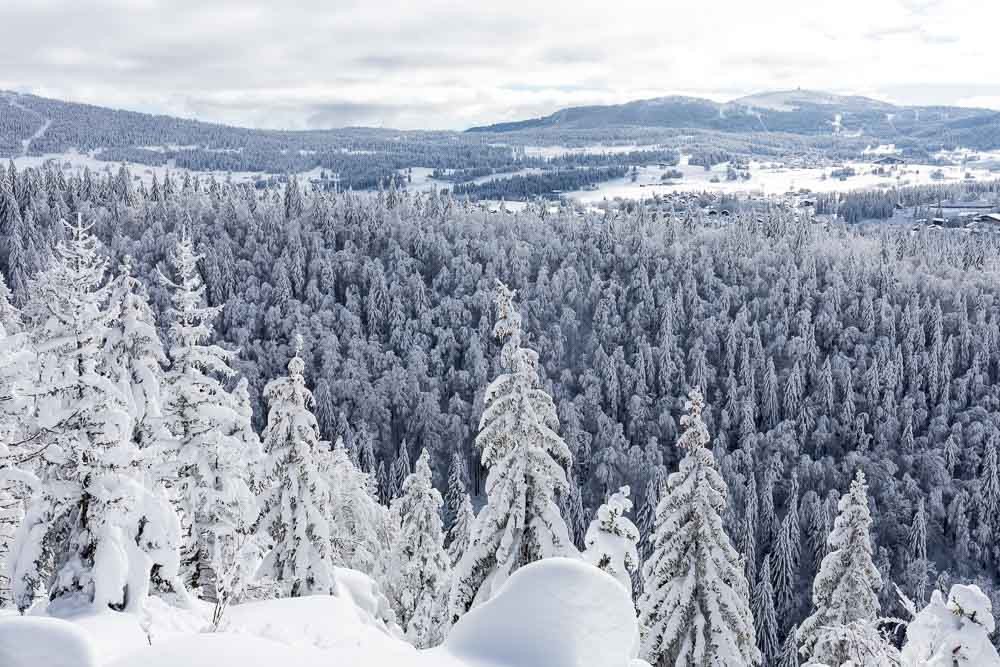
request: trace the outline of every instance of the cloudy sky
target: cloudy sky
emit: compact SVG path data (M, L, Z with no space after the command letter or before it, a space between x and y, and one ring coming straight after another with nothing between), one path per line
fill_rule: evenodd
M982 0L839 0L829 3L798 0L667 0L596 2L589 0L285 0L0 0L0 88L104 105L258 127L305 128L368 125L408 128L451 128L542 115L569 105L621 102L670 94L696 95L723 101L758 91L800 87L866 95L902 104L957 104L1000 108L1000 62L996 48L1000 4Z

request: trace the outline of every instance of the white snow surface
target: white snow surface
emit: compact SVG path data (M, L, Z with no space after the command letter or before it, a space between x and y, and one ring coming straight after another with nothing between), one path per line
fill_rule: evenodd
M989 637L995 628L990 601L976 585L953 585L946 604L940 591L935 590L932 594L930 603L909 622L907 630L907 642L901 653L902 663L905 667L951 667L955 665L983 667L1000 667L1000 658Z
M7 667L313 667L352 665L367 667L647 667L637 659L638 627L629 594L613 577L580 560L555 558L533 563L515 572L494 598L461 617L442 647L421 652L397 638L398 628L387 627L377 617L381 603L375 584L359 573L337 570L338 597L321 595L244 603L230 608L218 633L207 632L212 607L199 602L194 609L181 609L154 597L148 599L141 614L107 612L71 614L66 620L44 617L0 617L0 665Z
M442 650L471 665L501 665L513 667L628 667L638 651L638 629L633 606L628 593L614 578L577 559L551 558L523 567L513 574L496 596L465 614L452 629Z
M4 667L96 667L100 665L97 653L88 637L88 633L76 624L54 618L9 616L4 615L0 620L0 664Z

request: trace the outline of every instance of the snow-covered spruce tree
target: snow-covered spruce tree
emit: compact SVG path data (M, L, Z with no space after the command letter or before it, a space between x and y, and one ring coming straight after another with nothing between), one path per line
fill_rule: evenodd
M644 561L652 550L652 542L650 538L655 530L656 512L660 501L666 492L668 476L664 465L657 465L647 483L644 501L638 512L636 524L640 533L639 554Z
M771 558L769 553L764 560L759 579L753 593L753 611L756 627L757 645L761 652L764 665L773 665L778 655L780 647L778 637L778 623L775 610L774 595L772 581Z
M557 433L558 420L552 399L539 385L536 351L521 347L521 318L513 303L514 293L499 282L494 296L499 318L493 331L503 345L500 362L504 371L486 389L477 445L482 451L482 463L489 471L486 483L487 503L476 517L469 546L455 572L449 603L450 622L454 623L472 607L489 599L516 569L543 558L578 555L556 502L557 493L566 488L566 470L571 464L571 452Z
M312 398L303 376L305 364L297 351L288 364L288 376L271 380L263 391L269 405L268 423L262 436L266 459L265 470L269 483L264 495L264 507L260 525L272 538L274 544L261 569L261 574L281 584L289 595L295 597L313 594L333 594L335 587L333 546L328 508L331 504L331 489L322 467L324 443L320 440L318 424L310 409Z
M324 476L327 481L330 497L324 512L330 519L333 548L332 558L334 563L358 570L375 578L380 574L379 569L385 561L386 552L392 533L389 510L378 502L373 493L374 487L371 475L362 472L353 462L342 439L338 438L332 450L321 465Z
M249 437L249 416L246 403L238 392L228 392L221 381L236 375L230 364L233 353L208 342L219 308L204 305L204 288L196 266L201 257L195 253L192 241L185 233L176 246L173 258L176 280L163 278L173 293L169 324L171 369L167 374L163 414L165 423L176 443L173 458L176 468L175 495L185 519L186 542L183 560L185 583L219 605L216 613L221 613L232 597L239 595L246 563L257 542L251 537L258 514L256 501L249 487L250 475L261 459L259 444Z
M400 496L392 502L391 513L400 522L390 550L386 579L386 593L394 607L400 626L404 628L407 639L418 648L428 648L442 641L446 614L446 596L451 574L451 565L444 547L444 536L441 512L443 501L440 493L433 486L428 452L424 450L417 461L415 469L404 481Z
M797 639L797 626L793 626L782 644L780 654L773 664L777 667L800 667L800 660Z
M567 476L567 483L564 491L559 494L557 500L571 540L577 549L582 549L584 545L584 539L588 525L587 512L583 505L581 489L571 468Z
M38 447L26 430L32 400L24 392L33 388L31 380L34 356L26 333L22 332L20 313L10 304L10 294L0 273L0 609L12 603L7 559L14 533L23 520L24 505L38 479L28 468L39 455Z
M469 494L467 492L461 502L454 522L447 535L449 560L453 568L456 567L467 550L471 539L471 533L475 519L475 515Z
M131 273L132 269L130 259L126 258L111 286L110 308L116 315L108 327L103 371L117 384L129 405L134 421L133 440L142 448L160 452L171 444L162 420L162 386L164 382L164 367L168 361L156 327L155 316L149 303L145 288Z
M397 498L402 491L402 487L406 479L412 473L407 445L405 439L401 444L398 453L389 470L389 491L388 496L390 501Z
M615 577L631 594L633 589L631 575L639 565L637 546L639 534L633 522L625 516L632 508L632 503L629 498L630 490L627 485L611 496L605 504L601 505L587 531L585 539L586 549L583 555L585 560Z
M67 226L69 239L56 247L53 264L31 284L32 298L26 309L34 326L32 336L38 356L34 385L27 389L34 399L30 428L40 446L38 460L39 481L9 555L10 576L16 606L23 611L30 605L39 588L47 586L50 600L78 605L81 600L100 608L138 610L147 591L151 571L155 566L166 579L176 578L178 530L176 515L163 498L143 486L129 390L107 374L107 356L118 353L107 345L111 325L120 314L109 306L109 286L106 280L106 260L102 257L96 240L78 217L76 224Z
M453 452L451 463L449 468L448 487L445 499L445 507L444 516L446 529L450 529L455 521L462 502L466 494L466 482L467 474L464 457L458 452Z
M132 440L139 449L139 467L147 502L166 515L175 512L165 485L176 481L172 474L176 470L171 461L176 442L167 428L162 411L165 376L163 368L167 361L145 287L132 274L131 260L126 256L119 269L119 274L111 283L110 310L114 315L107 330L101 371L115 383L124 398L132 420ZM165 550L180 553L181 539L179 522L173 516L168 532L163 535ZM156 566L151 574L158 589L181 589L173 579L176 573L172 566L168 577Z
M658 507L653 551L643 566L644 592L638 604L642 636L642 655L655 667L682 665L757 665L762 658L756 645L754 622L749 603L749 589L742 562L724 530L721 517L726 505L728 492L708 445L710 439L702 417L703 401L701 394L693 390L687 403L688 413L682 419L683 432L677 444L685 453L678 470L669 476L665 494Z
M840 499L838 507L839 512L828 540L831 551L824 558L813 584L813 613L799 626L798 635L800 652L807 661L829 665L841 665L851 660L857 661L861 652L871 645L883 641L875 625L880 609L877 592L882 586L881 577L873 561L870 534L872 521L868 507L867 488L864 474L859 468L850 488L850 492Z

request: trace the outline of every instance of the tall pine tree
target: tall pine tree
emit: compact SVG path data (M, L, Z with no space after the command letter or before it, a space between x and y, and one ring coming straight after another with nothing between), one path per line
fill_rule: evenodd
M643 566L644 593L639 602L640 623L643 630L642 654L654 667L666 667L681 664L757 665L762 658L756 645L754 622L749 603L749 589L742 562L724 530L721 516L726 507L728 491L708 446L710 439L702 417L703 399L697 391L693 391L687 404L688 413L682 419L683 431L677 446L685 452L678 471L669 476L666 493L658 508L653 552Z
M499 365L505 370L486 389L477 445L482 451L482 464L490 470L486 484L487 503L476 518L469 547L456 569L449 605L450 622L454 622L472 607L489 599L516 569L543 558L578 555L556 501L558 493L566 489L566 470L572 463L569 449L557 433L558 420L552 398L539 384L537 353L521 346L521 318L513 303L513 292L499 282L494 296L499 318L493 331L503 346Z

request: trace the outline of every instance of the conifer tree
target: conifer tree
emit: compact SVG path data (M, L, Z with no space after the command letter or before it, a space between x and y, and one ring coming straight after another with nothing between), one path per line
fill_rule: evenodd
M797 480L793 480L793 489L788 499L788 507L775 546L776 569L775 574L775 597L776 607L785 624L795 617L795 612L799 599L798 587L801 529L799 522L797 487Z
M221 309L204 305L204 287L197 269L198 256L186 232L177 244L173 258L176 281L163 278L171 290L172 308L169 328L171 340L169 352L171 368L166 377L166 398L163 409L165 423L176 443L176 493L186 521L187 539L184 561L186 583L201 592L208 599L226 605L233 584L227 585L227 590L219 590L217 578L221 570L232 573L237 564L249 558L245 550L254 548L256 542L250 537L258 514L256 501L250 489L250 474L261 459L258 443L249 435L249 416L245 402L237 393L227 391L221 380L233 378L235 372L230 365L233 354L217 345L206 343L212 332L212 323Z
M305 365L300 355L301 344L297 342L295 356L288 362L288 376L270 381L263 392L269 403L268 422L263 434L265 471L270 484L264 494L260 527L269 533L274 544L260 571L279 583L293 597L315 594L331 594L335 588L333 544L328 509L331 505L331 489L321 467L323 455L317 420L310 410L312 395L305 385L304 374Z
M432 485L429 455L425 449L418 459L415 470L404 482L399 498L393 501L391 512L399 521L399 529L393 541L389 556L386 591L409 641L419 648L428 648L440 642L446 617L445 600L451 572L450 561L444 547L444 536L441 514L443 503L442 496Z
M449 560L453 568L458 565L462 557L467 550L470 542L472 529L475 519L475 515L469 495L466 493L462 500L454 522L448 534L448 548Z
M793 626L782 644L780 654L777 660L774 664L778 667L799 667L800 664L797 638L797 626Z
M584 559L615 577L631 594L633 589L631 575L639 565L637 547L639 536L637 528L625 515L632 510L632 503L629 498L630 490L626 485L611 496L598 510L596 516L589 526L585 539L586 548Z
M390 468L389 475L389 500L397 498L402 491L402 487L406 479L411 473L411 468L407 445L404 440L400 446L398 453Z
M640 535L639 548L640 562L644 562L651 551L653 544L652 537L654 532L657 508L666 490L667 484L667 475L666 468L662 465L657 465L647 483L644 501L638 512L636 525Z
M31 426L42 449L38 483L8 558L16 607L26 610L40 586L46 585L51 600L82 600L98 608L138 609L147 591L151 569L158 565L164 578L176 577L177 521L170 507L144 486L139 466L139 448L133 437L135 419L125 392L107 373L107 338L116 313L108 308L110 287L106 279L106 264L96 240L80 219L68 228L70 238L57 246L53 265L33 282L28 310L34 324L33 336L37 357Z
M874 625L880 610L877 592L882 587L882 580L872 558L872 547L870 539L871 519L868 506L867 489L864 473L859 469L850 487L850 492L841 498L838 506L839 512L829 538L830 553L824 558L813 585L813 612L800 626L797 633L801 653L808 661L830 665L841 665L851 660L857 660L860 646L881 640Z
M761 653L764 665L773 665L779 653L778 632L778 623L775 610L770 554L768 554L764 560L759 579L753 593L753 612L756 629L757 645Z
M7 558L15 531L24 519L24 506L37 479L26 464L41 451L30 440L27 424L31 415L32 399L30 393L34 383L30 380L35 363L35 357L26 333L22 332L21 315L10 302L10 294L0 273L0 608L13 603L7 564Z
M581 488L571 469L568 475L566 489L559 496L559 504L568 529L571 541L578 549L583 548L587 525L587 512L583 505Z
M762 660L755 641L755 628L749 602L749 589L740 557L732 546L722 524L721 514L725 510L728 492L708 445L710 439L702 417L703 399L699 393L692 391L682 423L684 430L677 444L685 453L678 471L669 476L666 494L658 507L653 552L643 566L644 593L639 602L640 625L643 630L642 655L655 667L679 664L722 664L757 665Z
M454 622L472 607L489 599L516 569L543 558L578 555L556 502L558 493L566 489L566 470L572 463L569 449L557 433L558 420L552 398L539 386L537 353L521 346L521 318L513 303L513 292L499 283L494 296L499 318L493 331L503 346L499 363L504 371L486 389L477 445L482 451L482 462L489 470L486 486L487 502L476 518L469 547L456 570L449 603L450 622Z
M466 474L464 460L459 452L455 452L452 456L449 472L447 493L445 499L445 526L450 529L455 521L461 504L466 494L465 478Z
M927 521L924 498L920 498L911 525L909 535L910 548L906 575L909 591L915 604L924 605L927 599L928 588L931 584L932 565L927 556Z
M350 458L342 439L338 438L326 462L321 464L330 492L330 502L323 510L330 519L333 548L333 562L374 576L378 574L392 536L390 513L375 497L372 476L362 472Z
M987 438L980 476L978 482L977 496L978 504L978 524L975 534L976 540L983 554L988 557L992 555L997 532L996 528L1000 511L1000 467L998 461L996 442L996 433L994 432Z

